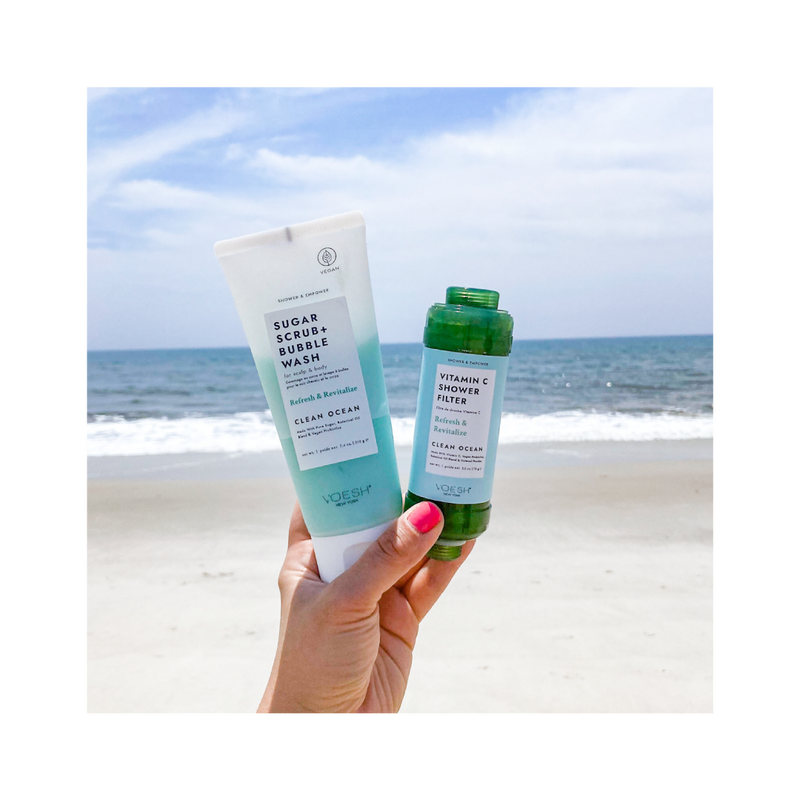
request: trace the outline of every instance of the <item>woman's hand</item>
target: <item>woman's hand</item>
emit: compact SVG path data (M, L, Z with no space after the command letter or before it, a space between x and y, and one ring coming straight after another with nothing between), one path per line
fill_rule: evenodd
M278 579L281 596L281 620L277 653L268 685L258 710L273 712L397 712L404 696L420 621L429 612L475 544L468 541L458 559L447 562L432 560L425 555L441 533L444 521L440 510L431 502L421 502L406 512L372 544L354 565L328 585L319 578L312 543L298 504L290 522L288 552Z

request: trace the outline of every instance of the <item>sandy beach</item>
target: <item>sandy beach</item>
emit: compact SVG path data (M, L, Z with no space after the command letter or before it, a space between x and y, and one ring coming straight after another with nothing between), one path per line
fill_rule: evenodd
M492 523L445 594L421 626L412 673L402 712L712 712L712 440L516 445L500 449ZM204 455L89 458L88 506L88 711L95 712L254 712L263 691L274 655L279 615L277 576L285 551L286 527L295 496L279 452L237 457ZM398 452L401 476L408 477L408 447Z

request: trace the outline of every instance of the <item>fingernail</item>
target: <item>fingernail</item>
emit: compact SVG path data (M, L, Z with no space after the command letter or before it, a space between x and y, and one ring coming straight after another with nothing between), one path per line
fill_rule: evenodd
M410 524L420 533L426 533L433 529L438 523L442 517L441 512L435 504L426 501L415 505L409 513L407 518Z

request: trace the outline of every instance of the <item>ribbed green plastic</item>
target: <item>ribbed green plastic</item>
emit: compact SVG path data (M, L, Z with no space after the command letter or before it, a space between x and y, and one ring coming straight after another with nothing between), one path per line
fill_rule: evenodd
M430 307L427 313L423 342L428 348L458 352L496 356L508 356L512 345L513 318L506 311L498 310L499 294L494 291L451 286L447 291L447 304L437 303Z
M462 545L444 545L437 542L428 552L428 556L433 559L443 561L449 561L457 559L461 555L462 549Z
M446 304L451 305L465 305L496 310L499 304L499 293L492 290L486 290L461 287L449 287L446 292Z
M499 310L499 292L465 287L448 287L446 294L446 304L436 303L428 309L423 339L424 346L432 349L491 356L508 356L512 347L513 320L507 311ZM491 502L475 504L460 504L431 501L436 503L444 515L445 523L440 539L427 555L438 560L452 560L460 554L461 546L448 546L444 540L464 541L474 539L487 529L491 512ZM417 503L427 499L408 492L404 506L405 510Z

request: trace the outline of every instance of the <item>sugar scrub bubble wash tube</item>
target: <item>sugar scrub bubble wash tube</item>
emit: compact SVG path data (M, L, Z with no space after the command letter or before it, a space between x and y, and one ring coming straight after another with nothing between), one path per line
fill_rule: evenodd
M214 247L235 301L312 541L321 578L328 583L349 567L402 512L402 500L369 275L364 218L358 211L219 242Z
M428 555L437 560L453 560L460 555L463 544L477 537L487 529L491 512L491 497L508 360L512 344L513 319L506 311L498 310L499 294L495 291L451 286L446 290L446 304L436 303L428 309L423 339L424 343L413 445L411 471L405 509L426 499L434 502L443 512L445 523L442 533Z

